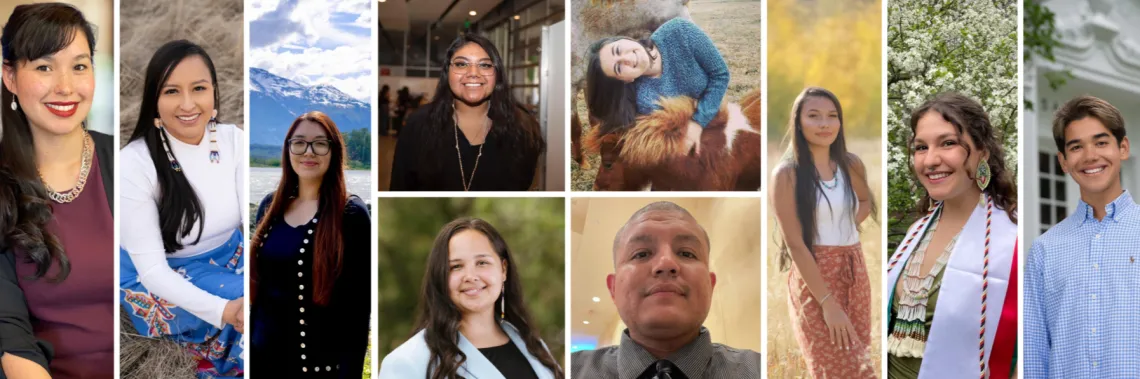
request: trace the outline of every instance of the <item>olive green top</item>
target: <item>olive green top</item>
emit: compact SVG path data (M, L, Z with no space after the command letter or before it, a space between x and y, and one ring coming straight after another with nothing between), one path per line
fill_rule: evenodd
M888 365L887 379L917 379L919 370L922 363L922 358L900 357L887 353ZM942 280L945 270L941 270L936 276L931 288L927 305L927 311L925 323L925 327L928 333L931 327L932 322ZM892 289L889 320L894 320L895 316L898 311L898 303L894 301L894 289Z

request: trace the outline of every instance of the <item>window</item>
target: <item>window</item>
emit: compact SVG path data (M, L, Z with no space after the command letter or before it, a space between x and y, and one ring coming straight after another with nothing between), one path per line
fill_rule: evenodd
M1040 199L1040 212L1039 217L1040 233L1044 233L1051 227L1065 218L1068 214L1067 205L1066 177L1056 158L1055 153L1039 151L1038 180Z

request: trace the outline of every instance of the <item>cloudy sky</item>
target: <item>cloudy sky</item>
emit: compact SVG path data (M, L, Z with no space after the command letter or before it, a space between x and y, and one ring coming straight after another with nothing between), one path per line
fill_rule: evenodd
M372 62L370 56L372 19L370 6L372 0L339 0L331 1L309 0L253 0L245 11L250 17L250 65L305 85L325 84L334 86L349 95L366 102L370 100Z

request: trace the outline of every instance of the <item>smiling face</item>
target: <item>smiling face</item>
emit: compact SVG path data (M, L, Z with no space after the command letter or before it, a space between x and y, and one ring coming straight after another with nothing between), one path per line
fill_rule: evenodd
M84 33L76 31L71 43L62 50L35 60L16 62L4 66L4 83L11 93L17 96L17 103L34 129L57 135L73 132L79 127L90 111L95 84L91 53L87 39Z
M308 120L302 120L295 129L288 141L289 156L292 167L302 181L320 181L328 170L332 156L332 144L325 129L319 123Z
M607 284L620 316L633 334L659 339L673 338L697 331L709 313L712 291L715 284L715 275L709 271L709 255L707 237L692 217L676 211L648 211L628 223L620 237L614 253L615 273L607 276Z
M449 255L449 278L448 285L450 298L463 315L493 312L495 302L501 294L506 277L506 266L495 251L489 238L480 232L472 229L466 229L453 235L448 243Z
M601 68L605 76L629 83L641 76L650 68L652 62L648 52L642 44L630 39L620 39L602 46L598 53Z
M451 58L449 72L449 85L454 96L466 103L472 105L481 103L490 97L496 84L496 76L495 67L492 60L488 54L480 45L470 41L457 50Z
M1120 178L1121 162L1130 156L1130 144L1126 136L1118 143L1116 139L1099 119L1092 117L1084 117L1068 124L1065 128L1065 151L1058 154L1058 160L1064 171L1072 176L1079 186L1083 196L1104 193L1118 194L1122 189Z
M841 126L838 111L834 103L828 98L817 96L812 96L804 100L799 114L802 130L805 138L809 144L815 146L828 147L835 141L839 134Z
M171 72L165 84L159 89L158 112L162 123L171 135L185 143L197 144L204 135L205 127L211 117L216 117L214 84L208 67L202 57L193 54L180 61Z
M957 128L936 111L930 111L921 116L915 128L913 160L913 167L920 182L933 200L945 200L980 192L972 177L974 176L981 159L987 158L967 133L958 134ZM967 147L971 153L967 161Z

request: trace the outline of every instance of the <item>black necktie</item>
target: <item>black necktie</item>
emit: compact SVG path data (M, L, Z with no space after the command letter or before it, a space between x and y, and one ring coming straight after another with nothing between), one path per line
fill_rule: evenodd
M667 360L659 360L648 366L641 378L652 379L687 379L687 376L671 362Z

